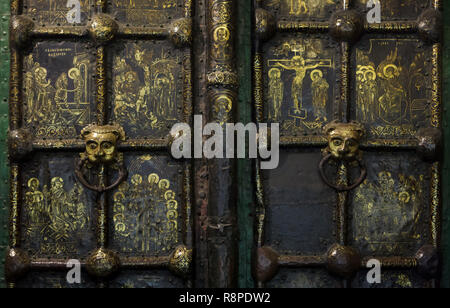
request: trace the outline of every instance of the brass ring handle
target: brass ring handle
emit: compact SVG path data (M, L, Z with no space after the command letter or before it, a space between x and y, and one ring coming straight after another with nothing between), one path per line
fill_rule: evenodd
M111 185L106 187L99 186L101 185L96 186L92 185L85 179L82 171L85 163L87 161L80 159L78 159L76 163L75 174L78 179L82 185L91 190L96 192L101 193L112 190L113 189L120 185L128 176L128 172L123 162L120 164L119 169L119 175L118 179Z
M330 187L340 192L350 191L361 185L364 180L366 179L367 175L367 171L366 167L364 163L361 159L355 159L358 163L361 170L361 172L360 176L357 181L353 184L349 186L339 186L332 183L328 180L325 174L324 168L325 164L334 156L331 154L329 154L323 158L319 165L319 168L321 176L324 182Z

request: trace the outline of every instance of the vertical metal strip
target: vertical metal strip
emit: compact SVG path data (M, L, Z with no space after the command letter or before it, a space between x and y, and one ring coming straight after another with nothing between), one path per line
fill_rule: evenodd
M192 209L193 182L192 175L192 160L185 162L183 178L184 208L184 243L189 250L193 249L194 236L193 232ZM192 128L193 106L193 94L192 89L193 85L192 74L192 51L190 48L184 58L183 65L184 82L183 99L183 114L184 122L189 124ZM187 281L187 287L193 287L194 282L192 276L190 276ZM189 18L191 17L191 8L186 13ZM189 1L189 9L192 2Z
M340 95L338 104L338 110L335 110L335 119L344 122L350 122L350 81L351 75L350 68L351 46L350 42L341 42L340 45L341 54L340 83ZM347 246L347 237L348 221L347 212L349 192L337 192L336 217L336 238L340 245ZM338 185L348 185L349 170L344 162L339 167L337 179ZM343 0L343 9L348 10L350 6L350 0Z
M254 100L256 115L256 119L257 123L261 123L264 119L264 103L263 80L263 58L262 53L256 52L254 59L254 69L253 67L254 74L253 79L254 77Z
M443 44L442 47L443 48L442 53L443 71L441 76L444 83L443 86L443 119L444 135L443 140L450 140L450 58L450 44ZM443 263L442 270L441 287L446 288L450 287L450 219L442 219L442 239L441 246L443 254ZM443 199L442 204L443 206L442 217L450 217L450 146L449 142L444 142L444 158L442 178L442 183ZM443 12L443 18L448 21L450 17L450 0L442 0ZM444 42L450 42L450 22L445 22L443 32L444 32L443 39Z
M20 187L20 179L19 177L20 173L20 169L18 164L12 164L10 168L10 209L9 222L10 226L9 235L9 244L10 248L16 248L20 246L20 198L21 194Z
M97 125L103 125L107 124L107 119L106 96L107 89L106 78L106 74L105 49L104 45L97 48L96 59L96 76L97 93L96 97L97 115Z
M96 85L97 89L96 94L96 107L97 125L106 125L108 120L106 96L107 96L107 78L106 55L106 47L102 45L97 47L96 56ZM97 244L98 248L106 248L108 244L108 195L106 192L98 195L97 206ZM98 177L99 185L106 187L108 186L108 176L104 165L102 165L100 169ZM97 13L106 13L106 0L96 0L96 9Z
M337 204L336 213L336 238L340 245L345 246L347 245L347 233L348 229L347 214L348 198L349 192L339 192L337 195L338 200ZM338 174L338 178L337 185L342 186L348 186L348 169L345 163L341 163L339 167Z
M440 10L442 7L442 0L432 0L433 9L434 7L435 9Z
M183 65L184 84L183 95L183 121L192 127L193 109L193 95L192 88L193 90L192 69L192 52L190 48L186 53L184 58ZM183 189L184 187L185 221L184 229L185 233L184 242L189 249L193 249L193 239L191 215L192 215L192 201L191 197L193 193L192 187L192 167L191 169L192 162L190 161L185 163L184 178L184 182Z
M263 67L263 56L261 52L261 44L258 39L255 39L254 46L253 71L253 89L254 109L256 121L257 124L264 122L264 112ZM257 247L262 247L264 244L264 234L265 214L266 212L264 196L263 182L261 177L260 164L258 158L255 162L254 169L256 189L257 215L257 230L256 228ZM256 0L255 9L260 8L261 6L261 1Z
M10 72L9 106L9 129L12 130L19 129L21 124L21 113L22 91L21 85L22 77L22 56L16 47L11 47ZM11 163L10 168L10 196L9 231L9 244L10 248L16 248L20 246L20 230L21 194L20 165L16 163ZM21 10L21 0L11 0L10 7L11 16L16 16L20 14ZM8 283L8 288L15 288L15 283Z
M349 122L351 117L350 110L350 86L351 72L350 68L351 64L351 50L352 46L350 42L341 42L341 59L340 92L339 115L340 121L345 122ZM337 228L337 234L340 245L347 246L348 244L347 234L348 230L348 218L349 192L341 192L337 193L338 200L336 209L338 218L336 222ZM337 183L347 185L349 176L349 170L345 163L343 163L339 166ZM343 9L348 10L351 5L351 0L343 0ZM344 288L348 288L351 284L351 280L345 279L342 282Z
M254 105L256 116L256 122L260 124L263 120L264 116L263 112L264 108L263 106L264 102L263 79L263 57L261 53L257 51L254 57L253 70L254 87L253 91L254 95ZM262 247L264 244L264 227L265 221L266 207L264 197L264 191L260 168L260 163L258 159L257 159L254 166L256 190L257 214L257 247Z
M264 60L261 48L262 48L260 40L257 37L254 42L253 74L253 89L254 109L256 121L257 124L264 122L264 82L263 78L264 64ZM264 189L262 176L260 166L260 159L255 159L254 170L256 194L256 235L257 247L260 248L264 246L264 239L266 216L266 207ZM255 10L262 7L262 1L256 0L254 3ZM256 281L256 286L259 288L263 288L265 284L261 281Z
M107 117L106 94L107 89L106 78L105 46L98 46L96 56L96 80L97 92L96 99L97 113L96 111L98 125L103 125L107 124ZM107 244L108 214L107 193L103 193L98 195L97 206L97 244L98 248L106 248ZM102 166L100 171L98 180L100 185L104 187L108 187L108 180L104 165Z
M237 266L236 262L238 244L236 238L237 227L235 193L236 186L234 182L234 159L211 159L209 163L209 172L215 176L210 179L208 211L208 249L210 254L208 287L235 287L237 282ZM225 133L225 124L233 121L237 96L236 90L237 86L237 73L235 65L235 12L236 0L207 0L208 18L207 22L208 40L208 67L207 78L209 87L208 94L208 102L211 108L210 120L220 124Z
M436 161L431 168L431 203L430 207L431 215L431 235L432 245L437 248L440 246L441 221L440 217L442 200L441 195L441 163ZM432 102L431 106L432 110L431 123L432 127L438 128L442 128L442 97L441 93L442 89L441 82L441 43L437 43L433 45L432 58ZM439 7L439 1L435 1L436 7Z
M22 57L19 51L14 46L11 50L10 79L9 112L9 126L10 130L15 130L20 128L21 124L21 113L22 91L21 85L22 75ZM9 244L11 248L14 248L20 246L20 218L21 196L21 190L20 167L18 163L12 163L10 171L10 218L9 222L10 226L10 235ZM17 1L13 1L17 5Z
M441 197L440 184L441 180L440 176L441 164L439 163L434 163L431 168L431 204L430 208L431 214L431 243L434 247L438 248L440 245L440 225Z
M189 250L193 250L194 241L192 207L192 198L194 193L193 188L194 186L192 173L193 167L193 160L185 162L184 168L183 181L184 205L184 243ZM192 57L193 52L191 47L185 53L183 61L183 76L184 80L183 95L183 117L184 123L188 123L190 127L192 127L193 113L193 80ZM193 9L193 0L185 0L185 18L189 18L192 19ZM192 274L187 280L187 287L192 288L194 285L194 280Z
M350 77L350 49L351 51L350 43L346 42L341 42L341 60L340 83L340 98L337 119L341 121L347 122L349 119L350 94L349 96L350 88L350 81L349 83Z
M97 248L106 248L108 241L108 211L107 192L98 194L97 209ZM105 165L101 165L99 173L98 178L100 185L107 186L107 177Z

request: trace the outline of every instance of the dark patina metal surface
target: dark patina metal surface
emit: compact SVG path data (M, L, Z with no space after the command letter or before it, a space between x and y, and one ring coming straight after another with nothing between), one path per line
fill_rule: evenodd
M278 263L269 267L279 269L275 276L272 271L261 271L262 265L256 260L267 260L265 247L256 250L254 269L258 286L283 287L372 287L366 282L364 269L370 258L379 259L384 268L382 287L438 286L438 282L433 275L438 261L434 256L439 247L440 219L441 99L440 44L441 28L441 1L426 2L416 1L391 1L382 6L381 23L367 23L366 1L255 1L254 80L254 111L256 121L280 123L282 149L279 169L270 171L254 170L258 189L255 196L258 208L256 246L269 247L278 256ZM322 158L320 150L331 144L320 130L333 120L339 123L359 122L367 134L358 146L363 154L359 169L356 162L348 163L332 162L334 156L328 151L325 160L330 161L330 166L321 169L322 178L337 190L330 189L320 180L318 166ZM271 280L261 273L271 273ZM332 247L344 247L333 251Z
M68 9L64 3L32 0L20 1L12 0L10 106L11 202L9 256L5 267L10 286L68 286L63 274L68 259L79 259L83 268L83 286L185 286L191 286L193 281L191 270L193 242L191 200L193 189L190 161L174 161L168 152L170 127L177 122L191 122L193 107L193 79L191 55L193 1L136 1L132 3L97 1L91 6L87 1L82 5L81 24L69 25L66 18ZM86 152L85 159L78 167L73 163L78 154L84 151L89 142L78 138L82 129L93 122L100 127L113 123L123 126L127 139L113 145L113 156ZM93 167L97 158L102 161L100 168L87 168L88 163ZM145 271L145 277L160 277L156 279L145 278L136 269ZM112 141L105 137L102 144Z

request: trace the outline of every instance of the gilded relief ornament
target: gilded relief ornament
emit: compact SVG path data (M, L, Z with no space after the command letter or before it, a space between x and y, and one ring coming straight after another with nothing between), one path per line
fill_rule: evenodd
M104 164L110 164L119 160L119 155L117 151L117 144L120 142L125 140L125 133L122 127L118 125L110 125L100 126L93 124L88 126L81 131L81 136L86 145L86 151L81 156L82 160L88 160L91 164L96 165L101 163Z
M190 46L192 39L192 19L190 18L184 18L175 21L172 23L169 29L169 34L170 38L174 44L175 46L180 47Z
M324 133L326 134L328 142L328 147L324 150L324 154L327 155L331 154L334 159L351 161L357 159L361 159L362 153L359 148L360 143L365 133L364 127L360 124L355 122L347 123L342 123L334 121L324 126Z
M17 48L24 48L30 41L30 34L34 27L34 22L28 18L24 16L13 16L11 20L11 27L10 25L11 31L10 40L13 45Z
M119 27L115 20L108 15L104 14L99 14L94 16L89 26L89 33L92 39L96 42L100 44L104 44L112 40L115 36L117 32Z
M357 122L343 123L337 121L333 121L324 127L324 133L327 135L328 145L323 151L324 158L322 160L319 165L320 174L324 182L329 186L338 191L349 191L359 186L363 182L367 175L366 168L362 160L362 153L359 148L361 140L365 133L364 127ZM335 184L329 181L325 172L325 165L332 160L345 164L357 162L361 170L360 176L356 182L349 186Z
M192 250L190 250L186 247L181 245L176 248L171 257L169 263L169 270L173 272L173 273L182 277L186 277L190 273L191 269L192 257Z
M84 153L80 154L80 159L77 161L75 173L79 181L87 188L101 193L102 192L110 190L116 187L125 180L128 174L124 164L122 155L117 150L118 143L125 140L125 133L122 127L118 125L108 125L100 126L95 124L91 124L82 130L81 136L86 145L86 149ZM110 166L115 169L119 169L119 177L113 184L107 187L100 185L95 186L88 183L85 178L83 169L97 167L103 168L106 166Z
M258 8L255 13L255 32L258 37L262 40L265 41L269 39L273 36L276 31L276 24L274 16L264 9Z
M86 268L89 274L95 277L100 278L107 278L113 275L119 270L120 266L120 259L116 253L112 251L102 248L100 248L92 253L88 258L86 264Z
M342 10L334 13L330 19L329 32L334 39L338 41L346 41L353 42L357 41L360 37L364 29L364 21L361 15L357 11L351 10Z

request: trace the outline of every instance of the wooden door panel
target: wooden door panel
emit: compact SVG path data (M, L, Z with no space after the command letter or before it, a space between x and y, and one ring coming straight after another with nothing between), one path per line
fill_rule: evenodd
M13 18L11 31L12 49L10 146L12 163L11 184L10 251L6 262L7 278L13 287L73 287L65 281L66 262L70 259L79 259L83 268L83 286L142 287L179 287L192 285L193 220L191 206L193 192L191 160L174 160L170 153L170 131L175 122L191 123L193 108L192 94L193 80L191 53L192 1L95 1L81 1L81 23L67 23L67 1L13 1L11 6ZM88 147L85 133L105 137L109 134L116 136L111 146L116 146L112 165L104 160L99 164L87 156ZM12 264L21 264L24 271L18 272Z
M424 1L381 1L381 22L368 23L366 1L323 2L319 1L255 1L254 79L253 80L256 121L280 123L280 168L272 171L256 170L258 213L256 243L258 247L254 265L258 285L276 287L328 287L334 285L340 287L438 287L438 255L440 231L441 114L440 33L440 3ZM351 159L348 146L341 154L333 152L343 134L352 134L361 151ZM372 285L367 282L367 261L377 259L382 264L382 284ZM312 18L308 13L319 7L322 13ZM301 13L295 14L297 5L303 8ZM424 32L424 24L434 25Z

